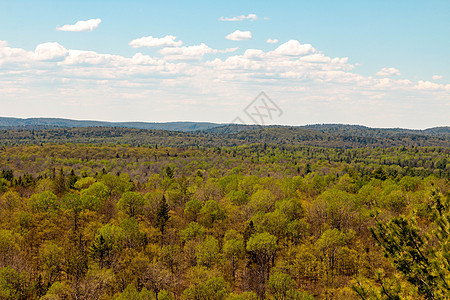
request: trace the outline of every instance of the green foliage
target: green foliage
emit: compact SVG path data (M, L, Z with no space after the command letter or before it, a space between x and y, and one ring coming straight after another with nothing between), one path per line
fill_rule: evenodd
M40 264L44 272L45 279L49 286L51 285L59 279L64 268L64 257L63 248L51 242L46 242L48 243L43 244L39 250L39 258Z
M8 181L6 179L2 178L0 178L0 192L6 192L8 189Z
M34 194L30 197L29 204L31 208L35 211L44 212L49 212L54 211L58 209L60 205L56 195L54 194L50 191L44 191L44 192L36 194Z
M156 225L160 230L163 235L164 233L164 232L166 224L170 217L169 214L169 209L165 196L163 196L159 204L158 211L157 209L156 216Z
M158 299L159 300L159 296L157 299L156 297L152 292L148 291L145 287L140 291L139 292L133 284L129 284L121 294L115 297L114 296L114 300L154 300Z
M247 243L247 251L252 252L261 257L261 259L266 261L272 257L277 249L278 248L277 243L277 238L274 236L266 232L261 233L257 234L251 236Z
M225 299L227 300L257 300L258 298L258 296L253 292L245 292L238 294L232 293Z
M263 190L259 190L252 195L249 204L254 210L256 212L261 212L265 213L270 211L274 208L276 199L270 190L265 189Z
M201 209L203 205L202 204L199 200L195 199L192 199L185 204L184 214L189 221L196 221Z
M17 209L21 201L20 195L16 192L9 190L7 192L3 194L0 198L0 208L4 209L6 211L10 214L16 209Z
M201 225L196 222L191 222L186 228L181 231L180 230L180 234L181 240L185 242L198 237L202 237L206 234L206 229Z
M0 195L0 298L33 299L111 299L115 298L160 299L311 299L310 294L325 299L352 299L358 296L365 299L403 299L446 298L448 278L448 235L450 231L448 211L450 152L448 147L329 148L295 145L306 136L291 135L289 143L271 143L286 138L271 135L271 131L261 130L259 136L235 134L232 146L205 133L192 135L185 141L176 133L158 133L150 137L159 144L143 145L139 136L115 136L122 144L99 145L93 140L93 144L59 144L57 135L52 144L0 147L0 178L3 183ZM264 144L248 144L257 139L270 139ZM339 142L323 140L327 147ZM103 132L85 128L87 134ZM364 142L350 139L346 145ZM166 143L179 143L177 147L166 147ZM108 134L115 135L117 129L111 129ZM369 227L373 227L374 235L370 235ZM61 134L59 130L49 134ZM286 130L277 130L278 135Z
M117 205L119 209L127 214L131 217L133 217L139 215L143 212L143 208L145 203L144 197L139 193L135 192L124 192Z
M61 200L61 208L66 209L80 210L82 206L82 202L81 198L79 194L71 193L67 193Z
M206 267L210 267L219 260L219 245L218 240L211 236L207 236L205 240L196 247L196 251L197 263Z
M378 222L375 227L371 229L372 234L384 251L386 255L391 259L396 269L403 275L406 280L417 288L419 294L427 299L436 299L445 298L450 292L450 286L448 282L450 275L450 264L448 260L450 253L448 245L450 241L450 213L448 199L442 201L440 194L434 192L434 198L435 202L432 209L433 222L437 228L434 232L424 233L418 228L414 219L401 216L397 217L386 223Z
M231 262L232 276L233 280L235 280L236 274L235 275L238 265L237 263L239 259L243 258L245 251L245 245L243 236L236 231L232 229L226 232L224 239L225 241L223 245L223 252L226 258Z
M102 201L104 201L109 197L110 193L110 189L104 183L100 182L95 182L86 189L82 190L81 193L82 196L87 195L96 197Z
M124 173L119 176L115 176L111 174L106 174L102 177L101 181L108 189L112 195L120 195L124 193L133 189L134 185L132 181L130 179L129 175L125 173Z
M240 258L244 255L245 251L245 247L243 237L242 235L238 233L234 230L230 230L228 231L227 231L224 238L225 242L224 241L223 251L224 253L227 257L236 259Z
M309 300L314 298L306 293L301 293L295 289L295 283L293 279L292 279L290 275L278 272L276 272L270 276L267 284L266 299L289 300Z
M175 299L170 292L169 292L165 290L160 290L162 291L159 291L157 298L157 300L173 300Z
M206 227L210 227L213 226L214 222L217 221L223 220L226 218L226 214L224 210L222 208L217 201L213 200L208 200L201 209L199 213L199 223L200 223Z
M184 291L182 295L182 299L187 300L195 300L199 299L212 300L219 300L224 299L228 293L228 287L225 281L222 277L212 277L204 281L189 287Z
M53 283L49 289L48 290L45 296L44 296L40 299L47 300L68 299L69 299L71 295L73 292L73 288L64 283L58 281L54 283Z
M0 298L5 299L27 299L33 295L34 288L32 284L28 281L29 275L25 272L20 273L14 269L8 266L6 267L0 268Z
M85 209L93 211L97 211L101 208L102 204L102 203L101 199L93 195L85 194L83 194L80 199L82 208Z
M228 200L233 204L236 205L242 205L247 203L248 201L248 196L244 191L240 190L231 190L227 195Z
M74 188L78 190L86 189L90 187L96 181L95 178L91 177L84 177L86 178L82 178L78 179L74 185Z

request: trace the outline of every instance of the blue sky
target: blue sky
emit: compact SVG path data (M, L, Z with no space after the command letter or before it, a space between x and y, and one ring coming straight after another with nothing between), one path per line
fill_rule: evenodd
M397 127L420 128L449 125L450 101L450 1L152 1L92 1L0 1L0 92L1 116L28 117L57 117L119 121L208 121L226 123L239 116L244 122L251 123L243 111L260 91L265 91L283 111L283 115L265 122L296 125L319 123L361 124L376 127Z

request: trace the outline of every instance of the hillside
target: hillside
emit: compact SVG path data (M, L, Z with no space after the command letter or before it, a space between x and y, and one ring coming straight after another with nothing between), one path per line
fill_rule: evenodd
M0 117L0 128L8 129L26 128L34 127L32 129L46 127L63 127L67 128L80 127L117 127L143 129L163 130L178 131L187 131L204 130L220 126L221 124L202 122L167 122L163 123L149 122L108 122L102 121L80 120L76 120L57 118L31 118L25 119Z
M410 134L406 133L396 134L381 133L370 135L357 134L352 132L342 133L323 132L318 130L306 129L302 127L265 127L247 128L247 130L214 131L193 131L189 132L112 127L51 128L30 129L25 127L20 129L8 129L0 130L0 145L32 144L53 143L60 144L71 143L109 144L148 145L157 145L173 147L201 146L212 147L245 145L258 143L274 144L288 146L292 145L340 148L415 146L433 146L450 147L450 135Z

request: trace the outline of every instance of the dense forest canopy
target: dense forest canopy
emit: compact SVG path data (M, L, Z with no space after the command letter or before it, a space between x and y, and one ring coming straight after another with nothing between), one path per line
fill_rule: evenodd
M433 146L450 147L450 128L446 127L434 128L425 130L379 129L359 126L341 125L319 125L298 127L280 126L234 125L226 125L205 130L196 130L188 132L117 127L66 127L44 126L6 127L0 127L0 145L55 143L61 144L66 143L124 144L135 146L141 145L160 145L173 147L198 146L216 147L255 144L273 144L289 146L295 145L329 147L334 148L386 147L403 146Z
M245 130L182 132L97 127L91 128L59 128L13 129L0 131L0 299L329 299L440 299L449 294L450 190L450 150L446 133L372 132L351 134L327 130L276 127Z

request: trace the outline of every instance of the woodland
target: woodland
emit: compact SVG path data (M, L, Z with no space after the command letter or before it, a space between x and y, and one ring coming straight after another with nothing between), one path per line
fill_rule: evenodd
M137 129L91 127L87 128L20 128L0 130L0 299L228 299L447 299L450 292L450 152L448 133L431 134L396 131L369 131L353 128L353 133L337 128L252 128L245 130L230 128L188 133Z

